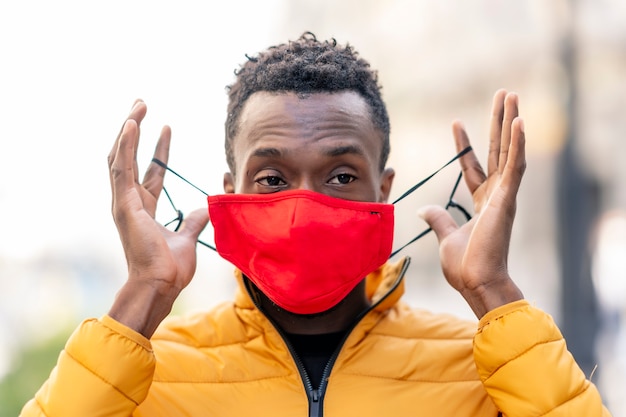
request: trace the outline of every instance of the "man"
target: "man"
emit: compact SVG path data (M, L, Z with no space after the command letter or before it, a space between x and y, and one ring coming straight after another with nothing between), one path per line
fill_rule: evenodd
M518 116L517 95L501 90L494 97L487 173L471 151L460 158L465 181L473 196L475 216L460 227L443 208L429 207L421 214L439 237L443 273L480 319L477 324L411 309L400 301L408 259L388 264L393 230L392 206L387 203L395 172L385 165L389 151L389 121L375 74L351 47L318 41L309 33L296 41L270 48L245 62L230 89L226 133L226 153L230 171L224 177L224 195L209 197L209 212L219 253L235 265L239 288L234 301L197 315L166 319L173 303L195 274L195 244L208 219L205 208L191 213L175 233L154 222L157 200L162 188L172 132L163 128L151 166L139 184L135 156L146 105L136 101L109 155L114 217L128 262L128 276L107 316L85 321L70 338L50 378L23 410L23 416L244 416L387 416L608 415L595 388L579 370L551 318L527 303L507 272L507 257L517 193L525 167L523 122ZM461 123L453 124L453 135L459 152L470 145Z

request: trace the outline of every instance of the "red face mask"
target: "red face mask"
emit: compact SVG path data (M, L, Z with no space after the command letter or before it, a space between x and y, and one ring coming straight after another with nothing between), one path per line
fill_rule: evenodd
M295 190L271 194L227 194L208 197L210 219L214 229L216 247L219 254L238 268L268 297L279 306L295 314L312 314L328 310L344 298L364 277L387 261L392 250L394 222L392 204L361 202L340 199L305 190Z

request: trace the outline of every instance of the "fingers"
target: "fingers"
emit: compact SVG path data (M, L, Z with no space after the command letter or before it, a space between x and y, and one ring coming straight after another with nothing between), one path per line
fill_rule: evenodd
M450 234L458 229L458 225L453 218L443 207L432 205L423 207L419 210L418 214L434 231L440 243Z
M186 235L190 237L195 241L197 240L199 235L209 222L208 210L205 208L202 209L197 209L192 212L186 217L181 226L178 232Z
M143 185L157 200L163 187L163 182L166 170L162 167L153 162L149 164L144 177ZM154 157L167 165L169 156L169 152L171 140L171 130L169 126L164 126L162 130L154 152Z
M512 129L513 121L519 116L518 103L518 97L516 93L508 93L505 89L500 89L495 94L493 99L492 112L490 126L490 138L487 171L487 175L490 176L496 172L502 175L508 160L508 155L512 139Z
M460 158L460 163L464 179L469 191L473 194L476 189L485 181L486 177L485 173L478 160L474 151L472 151ZM452 126L457 152L461 151L470 145L469 138L462 123L458 121L454 121Z
M145 103L142 100L138 99L134 103L128 116L127 120L133 119L139 127L146 114L147 110ZM109 166L111 165L115 157L118 147L118 143L121 137L124 126L123 124L118 135L108 156Z
M505 89L500 89L495 94L493 98L492 111L490 123L489 145L487 171L489 176L497 170L498 164L500 157L500 151L502 136L502 124L504 116L504 106L505 98L507 93Z
M511 137L507 160L503 169L502 182L509 195L509 198L514 199L518 191L526 167L525 150L525 138L524 123L521 118L517 117L511 122Z
M511 141L512 127L513 120L518 117L518 96L514 93L508 93L504 100L504 111L501 126L500 150L499 154L498 169L499 173L502 173L508 159L508 155Z
M110 177L113 196L113 206L118 201L123 200L123 193L134 187L135 181L134 166L135 144L138 140L139 130L137 123L134 119L129 118L124 125L117 141L117 149L115 149L114 156L109 162L110 166Z

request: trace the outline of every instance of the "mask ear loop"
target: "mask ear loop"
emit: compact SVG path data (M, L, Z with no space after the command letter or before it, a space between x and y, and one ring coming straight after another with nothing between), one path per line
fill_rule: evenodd
M458 176L452 191L450 197L446 206L446 210L450 208L455 208L461 212L465 216L466 221L470 221L472 219L472 215L462 206L456 202L453 198L462 178L462 172L460 172Z
M412 193L419 188L438 173L452 163L472 150L471 146L468 146L461 151L453 158L436 171L420 182L412 187L394 201L393 202L394 205ZM456 208L464 215L467 221L471 220L472 217L468 211L453 199L462 177L462 172L460 172L445 207L447 211L450 208ZM408 242L392 252L389 257L390 259L411 244L423 237L433 230L429 227Z
M172 199L167 191L165 187L163 187L163 190L172 207L177 213L177 217L170 221L164 224L163 226L166 227L175 222L177 222L176 226L174 230L176 232L178 231L183 220L183 215L182 211L176 208Z
M194 188L202 193L206 196L209 194L207 193L189 181L172 169L168 167L165 163L154 157L151 161L170 172ZM176 208L170 196L165 187L163 187L163 191L167 197L170 203L173 208L177 213L177 217L164 225L166 227L171 224L177 221L178 222L176 226L174 231L178 231L182 223L184 217L182 211ZM198 238L197 242L202 245L216 252L217 252L215 247L199 239Z

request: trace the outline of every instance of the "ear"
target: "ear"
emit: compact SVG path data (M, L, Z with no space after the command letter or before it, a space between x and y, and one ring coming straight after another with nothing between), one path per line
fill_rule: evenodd
M394 178L395 178L395 171L391 168L387 168L381 173L380 184L380 197L379 202L386 203L388 200L391 190Z
M227 194L236 192L235 191L235 182L233 176L230 172L226 172L224 175L223 182L223 186L224 192Z

